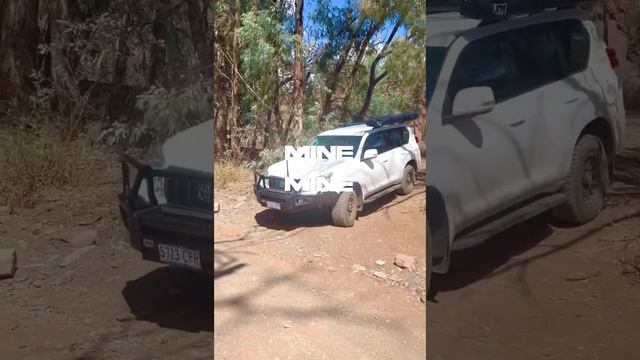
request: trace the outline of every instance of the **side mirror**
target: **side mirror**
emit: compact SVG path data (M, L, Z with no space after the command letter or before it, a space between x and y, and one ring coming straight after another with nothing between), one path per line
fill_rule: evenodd
M365 151L363 155L363 160L367 160L372 159L378 156L378 151L375 149L369 149Z
M495 105L495 97L493 91L490 87L472 87L461 90L457 93L454 99L452 110L452 117L471 116L489 112L492 110Z

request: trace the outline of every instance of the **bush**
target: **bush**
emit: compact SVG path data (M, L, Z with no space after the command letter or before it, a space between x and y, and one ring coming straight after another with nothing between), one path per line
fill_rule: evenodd
M227 187L230 184L242 181L244 179L249 179L250 177L248 170L240 164L230 160L220 160L214 162L214 187L218 189L222 189Z
M68 186L79 186L88 180L87 164L89 160L90 143L84 138L65 142L61 133L50 129L43 128L28 132L23 129L8 135L0 143L0 168L2 172L0 179L0 202L11 207L33 207L35 196L48 187L62 188Z

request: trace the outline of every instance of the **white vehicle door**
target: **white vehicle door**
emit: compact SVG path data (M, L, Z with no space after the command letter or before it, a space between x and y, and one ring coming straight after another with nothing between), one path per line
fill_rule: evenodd
M577 49L581 42L588 41L588 34L575 33L575 26L580 21L564 20L527 26L508 32L512 57L517 73L512 90L514 95L525 99L529 105L524 104L522 110L529 112L526 122L521 123L511 129L514 137L520 145L526 165L531 187L524 195L528 196L549 190L553 190L565 180L569 170L576 138L586 123L595 118L586 89L585 78L583 72L586 68L586 62L580 63L583 49Z
M511 206L533 187L527 154L518 131L531 124L531 102L525 97L513 96L514 70L510 57L508 41L505 34L498 33L470 41L462 37L453 43L443 67L441 80L448 81L448 86L442 84L437 87L447 86L431 100L437 102L441 119L437 124L429 125L428 156L438 160L433 166L428 164L431 181L445 197L453 224L459 230ZM461 117L452 117L453 99L459 91L473 87L490 87L493 91L496 103L489 112ZM451 57L460 54L453 65Z
M386 147L382 132L373 132L366 137L361 154L364 155L365 151L369 149L374 149L378 151L378 156L372 159L361 160L359 165L361 177L364 196L366 197L379 190L386 184L389 182L390 176L389 166L391 158L391 154Z
M390 181L389 185L400 183L402 180L405 165L411 160L411 152L412 150L409 145L409 131L405 128L399 127L385 131L385 135L388 143L391 148L389 152L391 156L389 164Z

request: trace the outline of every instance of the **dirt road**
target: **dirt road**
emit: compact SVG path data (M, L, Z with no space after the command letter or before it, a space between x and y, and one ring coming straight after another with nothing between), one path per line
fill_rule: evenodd
M425 305L420 299L424 290L425 218L423 185L410 196L402 197L390 196L368 206L352 228L330 227L328 218L319 212L290 217L278 216L277 212L259 207L253 196L250 182L231 189L216 192L216 198L221 204L221 211L215 217L215 250L214 323L215 355L217 359L424 359L426 355L425 338ZM399 253L417 257L416 271L401 270L393 264L394 256ZM373 272L385 278L375 277Z
M577 228L560 228L551 226L545 217L534 219L500 235L480 247L454 255L452 273L434 278L435 302L428 302L428 350L430 360L467 359L637 359L640 351L640 333L636 330L640 320L640 290L638 266L640 260L640 116L631 116L628 122L625 152L618 158L616 183L607 201L607 209L593 223Z
M0 359L28 359L59 360L78 359L212 359L212 285L210 280L187 281L185 277L166 268L143 260L128 244L126 231L119 218L116 199L119 188L118 162L115 156L106 155L95 162L101 166L100 178L95 187L59 192L47 191L35 209L14 209L0 208L0 248L15 248L18 256L18 270L12 279L0 280ZM74 238L88 231L96 234L79 240Z

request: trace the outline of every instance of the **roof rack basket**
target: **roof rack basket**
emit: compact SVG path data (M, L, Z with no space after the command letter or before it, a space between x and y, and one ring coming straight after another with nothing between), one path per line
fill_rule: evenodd
M446 12L458 12L465 17L491 22L497 20L503 20L513 16L531 15L535 13L565 9L576 9L594 0L431 0L427 8L427 14L432 14Z
M375 128L405 123L414 120L418 117L418 112L408 112L399 114L390 115L374 118L367 119L363 121L362 120L358 121L356 117L354 117L353 121L349 123L344 123L339 126L344 127L358 125L366 125Z

